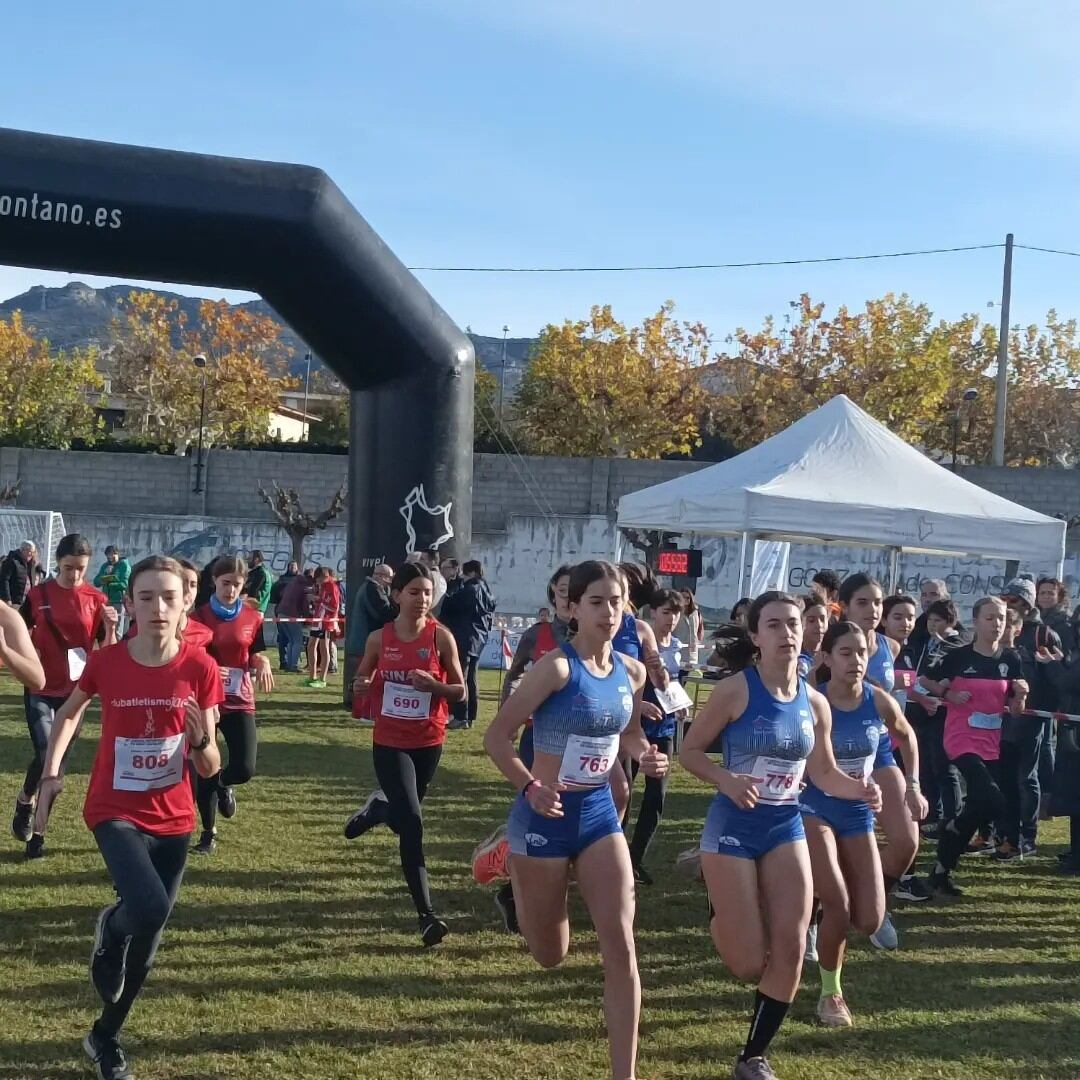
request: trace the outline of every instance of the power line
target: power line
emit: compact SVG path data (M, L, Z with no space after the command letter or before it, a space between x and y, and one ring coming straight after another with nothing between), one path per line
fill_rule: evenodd
M1076 257L1080 257L1080 252L1058 249L1054 249L1020 243L1013 245L1017 248L1033 251Z
M887 259L997 249L1004 248L1004 243L993 243L882 253L811 258L699 264L608 266L531 267L481 266L412 266L407 269L417 272L494 273L522 274L609 273L718 270L762 267L789 266ZM1060 252L1064 254L1078 254L1073 252ZM1035 248L1031 250L1051 250Z

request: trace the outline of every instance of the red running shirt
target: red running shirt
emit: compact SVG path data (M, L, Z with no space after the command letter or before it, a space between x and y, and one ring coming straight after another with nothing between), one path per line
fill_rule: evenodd
M223 702L222 682L217 664L204 652L184 643L176 657L164 667L145 667L131 658L126 642L92 653L77 686L87 694L100 697L102 709L101 734L90 777L83 815L90 830L105 820L123 820L152 835L166 836L190 834L196 823L184 722L185 702L192 695L207 710Z
M225 670L221 677L225 689L224 712L255 712L255 697L249 670L252 656L263 650L262 637L263 615L243 602L238 615L232 620L221 620L214 613L209 604L203 605L192 614L191 619L202 623L211 630L212 638L206 651Z
M429 618L417 639L406 642L397 637L393 621L382 626L380 655L369 692L375 723L372 740L379 745L400 749L417 749L440 745L445 741L445 732L449 710L447 698L412 688L411 677L413 671L425 671L441 682L446 683L446 673L438 654L436 639L437 620Z
M531 665L535 665L544 656L558 647L551 623L547 622L541 622L537 624L537 634L532 652ZM534 719L530 717L526 723L526 727L531 727Z
M331 579L324 582L319 595L316 612L316 617L322 620L319 628L331 634L336 634L338 630L338 620L340 612L340 594L337 583Z
M85 582L71 589L65 588L53 581L47 581L30 589L27 600L29 606L32 642L41 660L46 679L45 687L39 692L41 696L67 698L74 689L78 678L72 678L69 663L69 650L82 649L87 659L92 652L95 639L102 622L102 612L107 603L106 595Z

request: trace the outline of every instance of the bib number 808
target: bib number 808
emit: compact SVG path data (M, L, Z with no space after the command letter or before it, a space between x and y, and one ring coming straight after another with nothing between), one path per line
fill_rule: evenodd
M133 769L139 769L152 770L164 768L168 765L170 759L168 754L163 753L159 755L151 754L147 755L137 754L133 755L131 760Z

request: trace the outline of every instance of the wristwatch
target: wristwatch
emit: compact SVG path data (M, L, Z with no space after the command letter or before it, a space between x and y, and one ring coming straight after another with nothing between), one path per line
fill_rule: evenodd
M197 744L190 748L194 751L204 751L210 744L210 735L207 731L204 735L202 740Z

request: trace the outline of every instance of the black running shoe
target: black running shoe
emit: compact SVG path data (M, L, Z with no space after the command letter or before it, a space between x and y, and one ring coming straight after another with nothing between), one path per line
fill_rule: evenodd
M368 797L360 808L350 816L345 825L343 831L346 838L351 840L357 838L385 820L388 807L388 802L381 789L376 789ZM382 802L383 806L376 806Z
M917 903L929 901L934 894L922 878L915 875L909 875L898 882L894 888L893 893L894 897L905 901Z
M234 791L231 786L220 786L217 793L218 799L218 808L222 817L229 820L235 816L237 809L237 803Z
M422 940L426 949L439 944L449 931L448 925L431 912L420 917L420 928Z
M20 842L25 843L29 842L32 836L35 805L34 800L24 803L21 799L17 798L11 827L13 836Z
M83 1041L83 1049L93 1063L98 1080L134 1080L134 1075L128 1065L125 1053L115 1038L110 1038L99 1034L95 1026L86 1036Z
M40 834L32 834L26 846L25 854L25 858L29 860L42 858L45 854L44 845L44 836Z
M198 843L191 850L193 854L204 855L212 854L216 848L216 832L213 830L203 830Z
M516 911L516 901L511 884L506 883L497 890L494 896L494 903L503 920L505 928L508 933L521 934Z
M929 886L935 893L955 897L964 895L964 890L953 883L950 871L941 873L934 872L930 874L927 880Z
M654 880L649 872L639 863L633 863L633 874L635 883L646 886L653 886Z
M90 976L91 984L105 1004L115 1004L120 998L123 992L126 978L126 959L128 940L111 944L106 944L106 925L110 916L119 906L119 901L102 909L96 923L90 960Z

